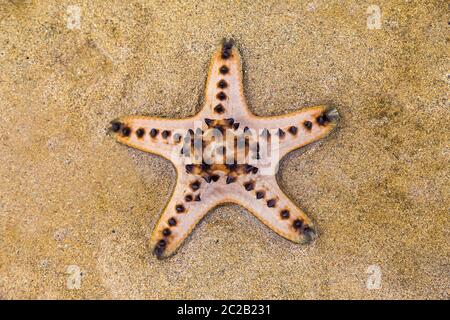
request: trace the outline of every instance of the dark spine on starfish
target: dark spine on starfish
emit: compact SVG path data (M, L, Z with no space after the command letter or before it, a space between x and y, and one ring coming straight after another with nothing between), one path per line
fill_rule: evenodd
M232 126L234 123L234 119L232 118L228 118L224 120L226 121L224 122L226 122L228 126Z
M223 104L219 104L215 106L214 109L215 112L220 114L224 112L225 110L223 106L221 105Z
M150 131L150 136L153 138L157 136L158 132L158 130L154 128L153 127Z
M290 215L289 211L285 209L281 211L280 214L281 218L284 219L288 219Z
M207 118L204 119L204 120L207 126L209 127L213 124L214 120Z
M167 130L162 131L162 134L161 134L164 139L166 139L170 136L171 132Z
M265 194L263 191L257 191L256 193L256 197L257 199L261 199L264 198Z
M114 132L118 132L121 128L121 123L116 121L113 121L111 124L111 130Z
M267 205L270 209L271 208L275 207L276 204L276 200L275 199L271 199L267 201Z
M122 128L122 135L126 137L128 137L130 135L131 131L131 129L130 128L125 126L125 127Z
M185 167L187 173L192 173L194 168L194 165L193 164L189 164L185 166Z
M226 184L229 184L235 182L236 178L232 176L227 176L226 180Z
M219 92L216 96L218 100L222 101L226 99L227 97L225 93L221 91L222 92Z
M296 135L298 131L298 128L296 126L293 126L289 127L288 131L293 135Z
M244 183L244 186L247 191L250 191L254 189L254 183L250 181L251 182L248 182Z
M174 219L173 217L169 219L168 222L169 226L176 226L177 222L175 218Z
M144 136L145 132L146 131L142 128L138 128L140 129L136 130L136 135L138 138L142 138Z
M293 227L296 229L300 229L303 225L303 223L300 219L296 219L293 223Z
M197 181L192 182L190 185L191 189L194 191L198 190L199 189L201 184L200 181L197 180Z
M181 213L185 212L185 207L183 205L179 204L180 205L176 205L175 210L176 208L177 213Z
M225 89L228 85L226 81L222 79L217 83L217 86L222 89Z
M210 169L211 166L208 164L204 162L202 162L202 165L201 163L200 167L202 171L206 171Z
M220 67L219 72L224 75L228 73L229 72L229 68L227 66L223 65L224 66Z

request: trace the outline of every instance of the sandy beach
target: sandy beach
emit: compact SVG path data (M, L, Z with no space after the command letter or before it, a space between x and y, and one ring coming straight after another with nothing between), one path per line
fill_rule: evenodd
M0 1L0 299L450 299L450 166L449 87L450 83L448 7L447 1L311 1L81 1ZM174 256L164 260L156 260L148 243L152 230L173 191L176 173L168 160L118 144L107 130L111 120L124 115L145 115L180 119L194 115L201 107L209 60L224 37L233 39L242 56L246 99L254 115L278 115L325 103L338 109L342 119L336 131L325 139L289 154L281 163L278 175L279 185L315 223L319 238L311 245L298 245L281 238L239 205L223 205L209 212Z

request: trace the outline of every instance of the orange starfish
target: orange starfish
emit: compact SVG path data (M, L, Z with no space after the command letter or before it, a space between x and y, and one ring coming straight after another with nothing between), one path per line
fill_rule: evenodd
M278 234L294 242L311 242L316 236L312 222L279 188L275 175L279 160L291 151L327 136L336 125L339 117L336 110L322 106L312 107L285 115L269 117L259 117L251 114L244 98L240 56L238 50L229 42L224 42L213 56L208 75L203 108L197 115L186 119L169 119L139 116L129 116L114 120L111 128L119 142L147 152L154 153L172 161L177 171L177 182L173 194L151 236L151 245L158 258L168 257L173 254L207 212L219 204L231 202L243 206Z

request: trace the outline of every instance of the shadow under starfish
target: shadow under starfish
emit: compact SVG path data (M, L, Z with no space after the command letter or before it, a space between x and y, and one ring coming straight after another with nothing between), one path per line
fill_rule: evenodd
M238 51L231 42L225 41L212 57L206 84L204 105L200 112L191 118L183 119L169 119L150 117L133 116L123 117L112 121L111 129L119 142L138 149L159 155L173 162L177 172L177 183L173 194L155 227L151 237L151 244L157 257L162 258L172 255L208 211L217 205L230 202L243 206L279 235L297 243L310 243L316 236L312 222L279 188L275 175L280 159L289 152L327 136L336 125L339 118L336 109L320 106L307 108L287 115L267 117L259 117L250 113L244 97L240 56Z

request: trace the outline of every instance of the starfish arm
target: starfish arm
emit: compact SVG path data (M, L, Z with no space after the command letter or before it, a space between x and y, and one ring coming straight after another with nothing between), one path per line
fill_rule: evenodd
M210 65L205 90L205 105L202 111L203 116L209 118L222 119L234 117L238 119L248 114L248 110L246 104L243 92L242 73L242 68L240 55L238 50L233 46L231 42L224 42L220 48L214 53Z
M278 147L273 145L272 148L276 148L280 159L285 155L291 151L326 137L333 129L337 124L339 117L338 113L336 109L323 106L312 107L296 112L284 115L269 117L257 117L253 119L251 124L255 130L259 132L267 128L272 135L276 135Z
M127 116L111 121L112 125L111 129L114 133L117 140L124 144L138 149L143 151L148 152L162 156L170 160L176 159L183 146L183 139L191 128L194 126L194 118L182 119L178 120L140 116Z
M242 205L272 230L287 239L296 243L311 243L316 237L315 229L312 222L300 208L292 202L284 192L280 189L276 180L275 176L267 176L259 175L253 180L246 177L240 181L241 186L241 190L233 194L233 202ZM252 182L251 189L247 184Z
M179 170L177 182L175 189L161 217L155 226L151 236L150 245L155 255L159 258L165 258L171 256L178 248L192 231L198 223L207 213L212 208L219 202L220 198L218 194L211 194L212 188L208 188L209 184L200 177L193 175L189 175Z

